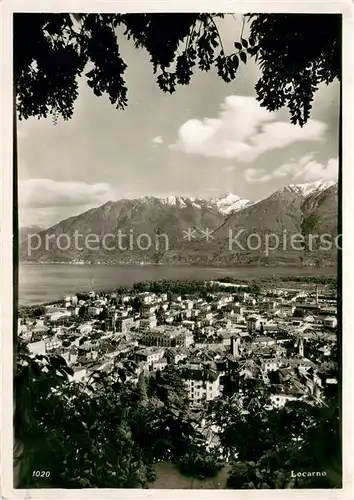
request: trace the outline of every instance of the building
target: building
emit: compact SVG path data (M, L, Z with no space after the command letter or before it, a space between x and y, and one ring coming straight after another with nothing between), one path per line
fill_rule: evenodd
M139 324L139 332L144 333L157 326L157 319L155 313L156 307L152 306L150 300L152 296L150 294L143 297L148 301L143 303L140 309L140 316L141 316Z
M221 341L223 345L232 347L231 346L232 340L234 338L235 332L233 331L228 330L224 330L222 331L218 331L217 336L221 338Z
M327 316L323 319L323 323L324 327L329 328L335 328L337 325L337 319L333 316Z
M280 408L284 406L287 402L292 401L297 401L300 397L294 394L278 393L276 394L272 394L270 397L271 403L274 408Z
M135 325L135 320L133 316L129 316L125 317L121 316L118 316L116 323L116 329L117 331L122 333L126 333L132 329ZM154 321L152 324L155 325Z
M272 346L276 344L276 340L267 336L259 335L252 340L252 344L254 345L263 346Z
M296 306L296 310L299 311L303 311L305 315L306 314L317 314L319 307L317 304L314 304L306 302L307 303L297 303Z
M234 306L233 304L233 309L234 313L242 317L243 317L244 312L244 308L239 304L235 304Z
M193 308L193 306L194 304L192 300L186 300L184 303L187 310L192 310Z
M156 299L156 295L153 293L148 292L144 292L139 295L143 303L143 305L147 305L152 304L154 303Z
M278 309L281 315L290 316L292 316L296 308L294 304L295 303L289 302L278 303Z
M266 311L273 311L275 310L277 306L277 302L276 302L273 300L267 300L262 304L262 308Z
M315 368L315 364L310 360L304 357L300 357L296 358L289 358L282 360L284 361L284 365L293 369L297 369L300 373L305 373L311 368Z
M230 317L231 321L233 325L246 325L246 320L243 315L239 314L235 313L237 314L231 314Z
M337 307L335 306L324 306L320 308L318 312L319 315L332 316L336 316L337 314Z
M174 364L179 362L187 358L188 356L188 352L186 349L182 348L168 348L165 354L166 358L169 363Z
M215 322L215 326L216 328L227 329L231 329L232 323L230 318L227 317L216 321Z
M189 399L193 405L201 406L204 402L213 400L221 394L220 381L220 374L216 371L212 369L200 366L186 365L181 371L181 377L183 378Z
M148 331L151 329L156 327L157 325L157 321L156 316L152 316L149 318L141 318L139 322L139 332L143 333Z
M88 307L88 314L91 316L97 316L102 312L103 308L99 306L94 306L96 305Z
M166 349L154 347L146 347L142 349L140 349L134 353L134 359L137 363L142 362L147 363L145 364L151 365L154 363L156 363L163 358Z
M52 310L47 310L46 317L49 321L54 322L58 322L64 318L65 320L65 318L69 319L71 316L71 312L69 311L65 308L61 308L57 308Z
M162 357L162 358L158 360L153 362L152 365L152 369L153 371L162 370L167 367L168 362L166 358L164 357Z
M113 312L109 314L109 315L105 320L105 331L107 331L115 333L116 331L116 314L117 313Z
M55 337L51 338L53 339L47 339L49 340L45 341L45 353L48 354L55 354L61 352L62 348L62 341L59 339Z
M177 327L169 325L163 325L154 327L149 330L144 332L141 338L141 343L148 346L173 347L189 347L193 343L194 339L192 333L186 328L181 326Z
M262 361L262 365L261 367L263 372L266 374L271 371L277 371L281 367L284 365L284 361L279 357L275 357L277 358L271 358L265 359Z
M183 326L188 329L192 331L195 329L195 325L196 325L194 321L187 320L183 320L182 322L182 326Z
M248 339L249 335L244 337L238 336L236 336L232 337L231 342L231 352L233 356L238 357L239 357L245 353L248 348Z
M257 315L251 315L247 317L247 328L249 332L254 332L259 329L260 325L260 317Z
M43 340L39 340L41 341L32 342L28 343L27 346L29 350L30 353L34 355L45 355L46 353L46 342Z

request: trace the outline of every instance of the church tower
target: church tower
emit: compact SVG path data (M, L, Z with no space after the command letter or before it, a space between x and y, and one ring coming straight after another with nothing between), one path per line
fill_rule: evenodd
M299 344L299 357L304 357L304 342L303 338L301 338Z

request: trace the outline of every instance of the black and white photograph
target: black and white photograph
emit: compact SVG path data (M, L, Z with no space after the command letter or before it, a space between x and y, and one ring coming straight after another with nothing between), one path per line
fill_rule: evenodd
M345 176L342 141L343 101L343 15L340 9L329 12L251 12L242 12L164 11L124 11L113 1L110 12L70 10L70 1L59 13L35 9L12 14L13 47L12 274L13 431L12 470L14 491L103 489L196 490L197 497L218 489L241 496L243 490L319 490L323 498L333 490L343 492L343 335L342 300L342 180Z

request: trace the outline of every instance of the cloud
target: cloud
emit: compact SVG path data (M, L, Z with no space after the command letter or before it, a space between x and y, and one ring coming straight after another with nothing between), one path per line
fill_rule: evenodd
M265 169L256 169L250 168L245 170L245 177L246 181L251 182L265 182L269 181L272 177L270 174L266 174L266 173Z
M186 122L179 128L176 143L170 146L173 149L182 151L186 153L226 159L236 159L241 162L250 162L266 151L276 149L284 148L297 141L319 141L323 139L323 135L327 127L323 122L310 119L303 128L281 121L276 121L277 113L271 113L261 106L255 98L249 97L232 95L225 98L217 118L204 118L203 120L193 119Z
M295 177L303 177L306 181L323 180L333 180L337 181L338 177L339 163L338 158L333 158L328 160L327 164L323 165L314 160L309 160L306 164L301 165Z
M338 158L329 159L327 163L323 164L320 163L314 159L314 154L310 153L302 157L297 161L292 161L279 167L268 174L264 169L256 169L250 168L245 170L245 179L249 182L266 182L275 179L287 178L288 181L294 181L298 183L303 182L310 182L318 180L338 180Z
M156 145L158 144L162 144L164 141L162 137L163 136L157 136L153 138L151 142Z
M62 182L49 179L31 179L19 181L19 199L21 207L36 208L85 206L89 205L96 206L104 203L115 197L108 183L102 183L88 184L84 182L62 181Z

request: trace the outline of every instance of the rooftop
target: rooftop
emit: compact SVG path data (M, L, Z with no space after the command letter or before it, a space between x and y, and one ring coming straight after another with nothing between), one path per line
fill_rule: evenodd
M189 368L185 368L181 370L181 374L182 378L187 379L205 381L214 382L218 379L219 375L217 372L209 368L195 368L197 369Z

